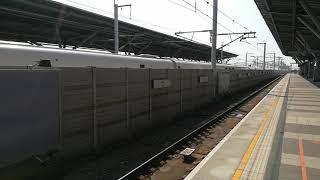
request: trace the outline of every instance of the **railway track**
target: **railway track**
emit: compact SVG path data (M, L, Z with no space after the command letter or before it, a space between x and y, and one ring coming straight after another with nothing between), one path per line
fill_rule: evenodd
M120 178L118 180L137 179L151 179L152 175L156 179L182 179L187 173L191 171L196 164L200 162L211 149L241 120L251 109L247 112L235 113L243 105L262 91L266 89L277 81L283 77L281 76L277 78L258 89L228 107L223 111L209 118L205 123L175 142L135 168ZM181 155L180 152L189 147L196 152L194 156L188 155ZM179 173L175 173L172 167L177 165ZM218 135L214 134L220 130L224 131ZM223 124L223 122L229 120L228 123ZM218 136L219 141L213 137ZM258 103L256 102L252 108ZM203 151L200 154L199 151Z

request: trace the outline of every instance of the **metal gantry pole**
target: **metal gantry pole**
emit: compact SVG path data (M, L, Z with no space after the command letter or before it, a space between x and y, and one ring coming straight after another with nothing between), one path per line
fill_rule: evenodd
M222 46L220 54L221 60L222 65L223 63L223 57L224 59L223 54L223 44L222 42Z
M248 52L246 53L245 66L247 66L247 64Z
M266 60L266 43L264 43L264 51L263 64L263 70L265 70Z
M248 66L248 54L249 55L254 53L250 53L246 52L245 62L245 66ZM253 65L255 65L255 60L253 60ZM254 57L256 56L250 56L249 58L252 57L256 58Z
M117 54L118 54L119 50L119 36L118 21L118 4L114 3L114 53Z
M273 70L275 70L275 65L276 53L274 53L274 57L273 66Z
M218 4L218 0L213 0L213 16L212 20L213 18L212 25L212 35L211 42L212 40L211 56L212 70L215 71L216 71L216 49L217 33L217 12Z
M257 43L259 44L263 44L264 46L264 50L263 63L263 70L265 70L266 60L266 43Z

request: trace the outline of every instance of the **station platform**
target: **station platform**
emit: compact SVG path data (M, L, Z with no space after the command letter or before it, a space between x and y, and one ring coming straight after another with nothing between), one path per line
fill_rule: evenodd
M231 179L235 180L242 179L282 179L286 180L293 179L311 180L320 179L320 89L299 75L295 74L287 74L249 114L210 152L184 180L202 180Z

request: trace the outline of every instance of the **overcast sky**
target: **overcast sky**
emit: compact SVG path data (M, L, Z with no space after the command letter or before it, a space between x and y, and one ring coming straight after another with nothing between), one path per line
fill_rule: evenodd
M176 32L180 31L205 30L212 28L212 22L210 18L204 15L187 4L187 2L193 5L196 3L199 10L212 17L212 0L115 0L119 5L128 4L132 4L132 20L129 19L130 15L130 8L123 8L119 10L120 19L138 25L172 35ZM269 29L265 23L256 5L253 0L220 0L218 6L218 33L242 32L247 31L252 31L257 32L257 39L248 39L243 42L236 41L229 46L225 47L225 50L239 55L238 60L244 62L246 52L253 53L249 56L263 56L263 45L257 45L258 42L267 42L267 53L271 53L275 52L277 56L283 56ZM113 0L54 0L67 4L108 16L113 17ZM209 33L195 33L193 39L199 42L209 44ZM220 47L222 43L228 43L237 36L218 36L217 47ZM289 64L295 62L289 57L285 57L285 61ZM273 61L272 54L267 54L268 60ZM187 34L184 36L191 38L193 34ZM262 57L259 59L262 61Z

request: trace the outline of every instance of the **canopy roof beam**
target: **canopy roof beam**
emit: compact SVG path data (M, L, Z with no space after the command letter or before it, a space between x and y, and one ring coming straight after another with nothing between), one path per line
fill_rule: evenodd
M320 38L320 34L318 30L316 29L303 18L302 17L298 17L298 20L308 28L319 40Z
M279 39L280 44L278 44L282 47L280 48L283 48L283 45L281 40L280 39L279 33L277 32L279 32L277 27L272 13L269 13L272 11L269 3L269 0L264 0L264 3L270 17L273 25L274 30L275 29L277 37L277 39Z
M294 47L296 34L296 6L297 2L296 1L298 0L293 0L293 4L291 5L293 5L292 12L292 40L291 44L293 48Z
M320 23L319 21L313 12L305 1L306 0L299 0L299 2L300 4L307 13L311 19L313 23L314 23L318 30L319 32L320 30Z

